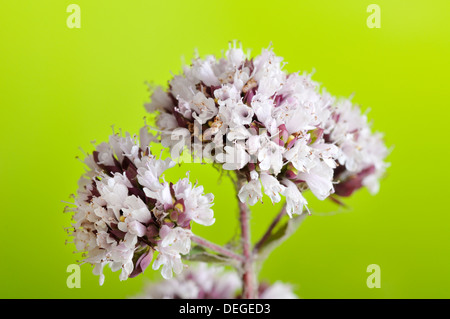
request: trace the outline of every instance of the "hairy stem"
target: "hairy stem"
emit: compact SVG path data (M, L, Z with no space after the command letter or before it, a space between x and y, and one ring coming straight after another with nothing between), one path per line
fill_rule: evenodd
M222 246L213 243L201 237L194 235L191 238L192 241L204 247L212 250L220 254L236 260L242 263L244 262L244 258L243 256L232 251Z
M257 284L256 279L256 275L254 271L253 260L253 255L251 245L250 225L249 210L246 204L239 202L240 212L241 236L244 259L242 266L244 271L243 278L243 299L252 299L256 298Z
M242 203L238 197L239 209L239 215L241 231L241 239L243 255L244 259L242 263L243 275L242 279L243 281L243 290L242 295L243 299L255 299L257 296L257 291L258 287L256 275L254 265L254 261L251 242L250 223L250 211L246 203ZM235 184L236 188L236 193L238 196L240 190L242 186L246 181L245 176L237 175L237 180Z

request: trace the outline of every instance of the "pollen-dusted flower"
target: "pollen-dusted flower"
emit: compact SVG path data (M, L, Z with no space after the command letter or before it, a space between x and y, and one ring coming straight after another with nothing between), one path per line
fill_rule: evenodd
M79 182L79 187L75 201L75 208L69 209L74 213L71 234L77 250L83 253L84 262L94 265L94 273L100 276L100 284L104 283L103 268L108 264L114 272L121 269L120 279L125 280L129 277L133 277L144 271L152 261L156 251L157 255L152 267L157 270L161 265L163 278L171 278L173 273L180 274L183 268L181 256L190 252L191 221L204 225L210 225L214 223L212 207L213 194L203 194L203 187L191 184L187 177L173 184L163 180L162 174L175 164L171 159L164 160L155 158L150 152L149 142L151 138L146 129L141 130L140 145L137 137L127 134L124 138L116 134L110 136L109 143L102 143L97 146L95 151L85 159L88 169Z
M262 50L261 54L251 58L243 52L242 47L231 45L221 58L210 56L195 58L190 66L184 66L182 73L171 78L167 91L160 87L154 90L151 100L146 106L148 112L157 114L156 120L162 144L172 149L172 156L178 156L182 149L179 145L191 146L192 155L218 163L223 169L237 171L247 179L239 193L240 200L254 206L266 194L273 203L280 202L282 195L286 196L289 207L289 215L302 213L306 202L301 194L308 189L321 201L336 191L334 184L340 181L349 183L355 180L349 172L358 174L358 183L375 189L380 175L371 171L382 172L384 156L383 144L377 145L378 137L364 131L355 135L347 121L361 128L360 114L337 115L342 112L348 112L307 74L289 73L283 69L282 58L275 55L271 48ZM374 148L358 152L358 147ZM348 184L343 184L340 188L349 188ZM348 166L343 176L340 172ZM359 159L367 155L372 158ZM374 167L368 164L376 162ZM343 119L347 116L356 118Z

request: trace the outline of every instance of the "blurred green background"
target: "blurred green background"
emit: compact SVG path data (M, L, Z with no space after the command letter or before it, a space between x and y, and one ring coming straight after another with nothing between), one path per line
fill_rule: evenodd
M364 189L346 201L348 210L309 197L313 215L307 218L296 234L272 254L259 276L272 282L279 280L292 283L301 298L450 298L450 216L448 212L448 144L450 45L449 1L376 0L381 9L381 29L369 29L366 24L368 1L320 0L308 1L122 1L76 0L81 9L81 29L69 29L66 25L68 1L3 1L0 5L0 71L1 139L0 298L126 298L138 293L150 279L160 280L160 273L150 269L142 276L120 283L117 273L106 272L106 282L101 288L89 265L82 265L81 289L66 287L67 267L78 259L72 244L65 245L66 235L64 228L70 225L70 215L63 213L64 203L77 188L77 181L85 167L74 157L83 155L79 148L92 151L91 140L105 141L111 132L111 125L135 133L143 125L144 105L149 99L145 81L165 85L171 77L170 71L180 72L182 55L188 62L197 48L201 56L209 54L220 55L231 40L238 40L255 55L272 42L276 54L285 58L288 72L316 70L313 78L338 97L355 94L354 101L370 109L369 118L374 121L374 129L384 132L387 145L395 148L387 160L392 163L379 194L373 197ZM207 166L192 164L171 171L171 176L179 178L189 169L192 177L216 195L215 205L216 225L195 230L216 243L224 243L237 233L237 207L230 182L224 178L219 185L217 171ZM259 237L277 211L266 198L268 204L255 206L252 223L254 240ZM381 288L369 289L366 284L368 264L381 266Z

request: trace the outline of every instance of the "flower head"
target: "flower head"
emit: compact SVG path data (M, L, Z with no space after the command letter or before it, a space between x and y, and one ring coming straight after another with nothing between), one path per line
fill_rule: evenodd
M240 278L236 272L226 270L222 267L210 266L204 263L200 263L182 274L174 278L160 282L148 284L142 294L134 297L140 299L237 299L241 298L240 291L242 283ZM291 286L281 282L277 282L272 285L265 283L260 284L258 294L260 299L294 299L298 298L293 292Z
M356 190L364 186L373 194L377 193L379 189L379 180L384 174L389 164L384 161L389 152L384 143L380 133L372 133L372 131L365 114L361 114L359 107L353 104L347 99L340 100L330 108L332 113L326 125L325 140L338 146L341 151L338 160L340 166L335 169L334 174L334 179L338 182L335 188L336 194L342 196L349 196Z
M180 141L186 145L196 145L193 155L212 160L226 170L238 171L248 179L239 193L239 199L253 205L261 199L263 192L275 203L281 200L281 195L289 194L290 215L302 213L305 202L302 196L294 200L291 195L296 193L292 188L293 182L300 193L308 189L318 198L323 200L335 192L339 195L347 193L341 189L355 188L350 183L367 186L374 190L385 165L383 161L385 156L384 146L379 137L364 129L365 118L344 106L312 80L309 74L289 73L283 70L282 58L275 55L271 48L263 49L260 55L251 58L243 52L242 47L231 45L222 58L217 58L211 55L204 58L196 57L190 66L185 66L182 73L170 80L168 91L158 88L154 91L151 102L146 107L148 111L157 114L157 122L163 145L179 151ZM355 180L349 172L356 173L359 177ZM259 176L257 180L251 177L253 172ZM359 146L367 149L361 152L357 151ZM333 187L336 182L342 182L341 186ZM359 132L354 136L356 127Z
M175 165L171 159L164 160L155 158L150 152L148 144L151 138L142 130L139 144L136 136L132 137L128 134L124 137L115 134L110 137L109 143L102 143L97 146L95 151L85 159L88 169L79 182L79 188L76 196L71 235L78 251L83 252L84 261L94 265L94 273L100 276L100 284L104 282L103 269L106 264L114 271L121 269L120 279L125 280L129 277L133 277L144 271L153 260L154 252L159 253L152 267L157 270L161 265L163 278L171 278L173 273L180 274L183 268L180 256L190 251L191 221L206 225L214 224L213 212L211 208L213 200L212 194L203 195L203 187L191 184L187 177L173 184L163 180L163 172Z

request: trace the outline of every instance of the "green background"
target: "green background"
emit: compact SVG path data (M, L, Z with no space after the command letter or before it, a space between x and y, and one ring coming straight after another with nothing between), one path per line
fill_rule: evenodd
M105 141L111 132L111 125L136 134L146 114L142 104L149 100L145 81L164 85L181 67L181 55L188 61L196 48L202 56L209 54L220 55L230 40L239 40L256 55L272 41L276 55L284 57L290 72L316 70L313 78L338 97L355 94L354 101L371 110L369 116L377 130L385 133L385 142L394 149L387 160L392 164L377 196L372 196L364 189L346 201L348 210L309 197L313 215L307 218L296 234L270 256L259 276L272 282L279 280L295 284L297 294L303 298L450 298L450 217L448 213L448 168L449 68L450 44L449 1L376 0L381 9L381 29L371 29L366 26L367 6L375 0L339 1L120 1L76 0L81 8L81 29L69 29L66 25L68 1L2 1L0 8L0 71L1 139L0 298L125 298L139 293L144 283L162 276L149 268L143 276L120 282L117 273L106 272L106 282L101 288L89 265L82 265L80 290L66 287L67 266L77 261L73 244L64 245L67 238L64 228L70 225L70 215L63 213L64 201L76 191L78 179L85 167L74 157L83 155L79 148L92 151L91 140ZM192 163L171 171L166 177L180 178L190 169L192 180L196 179L215 195L216 225L195 229L214 242L224 243L237 233L237 203L233 196L231 183L225 179L218 185L218 172L207 166ZM259 237L277 211L266 198L267 204L255 206L252 222L254 239ZM381 288L369 289L366 284L368 265L374 263L381 266Z

